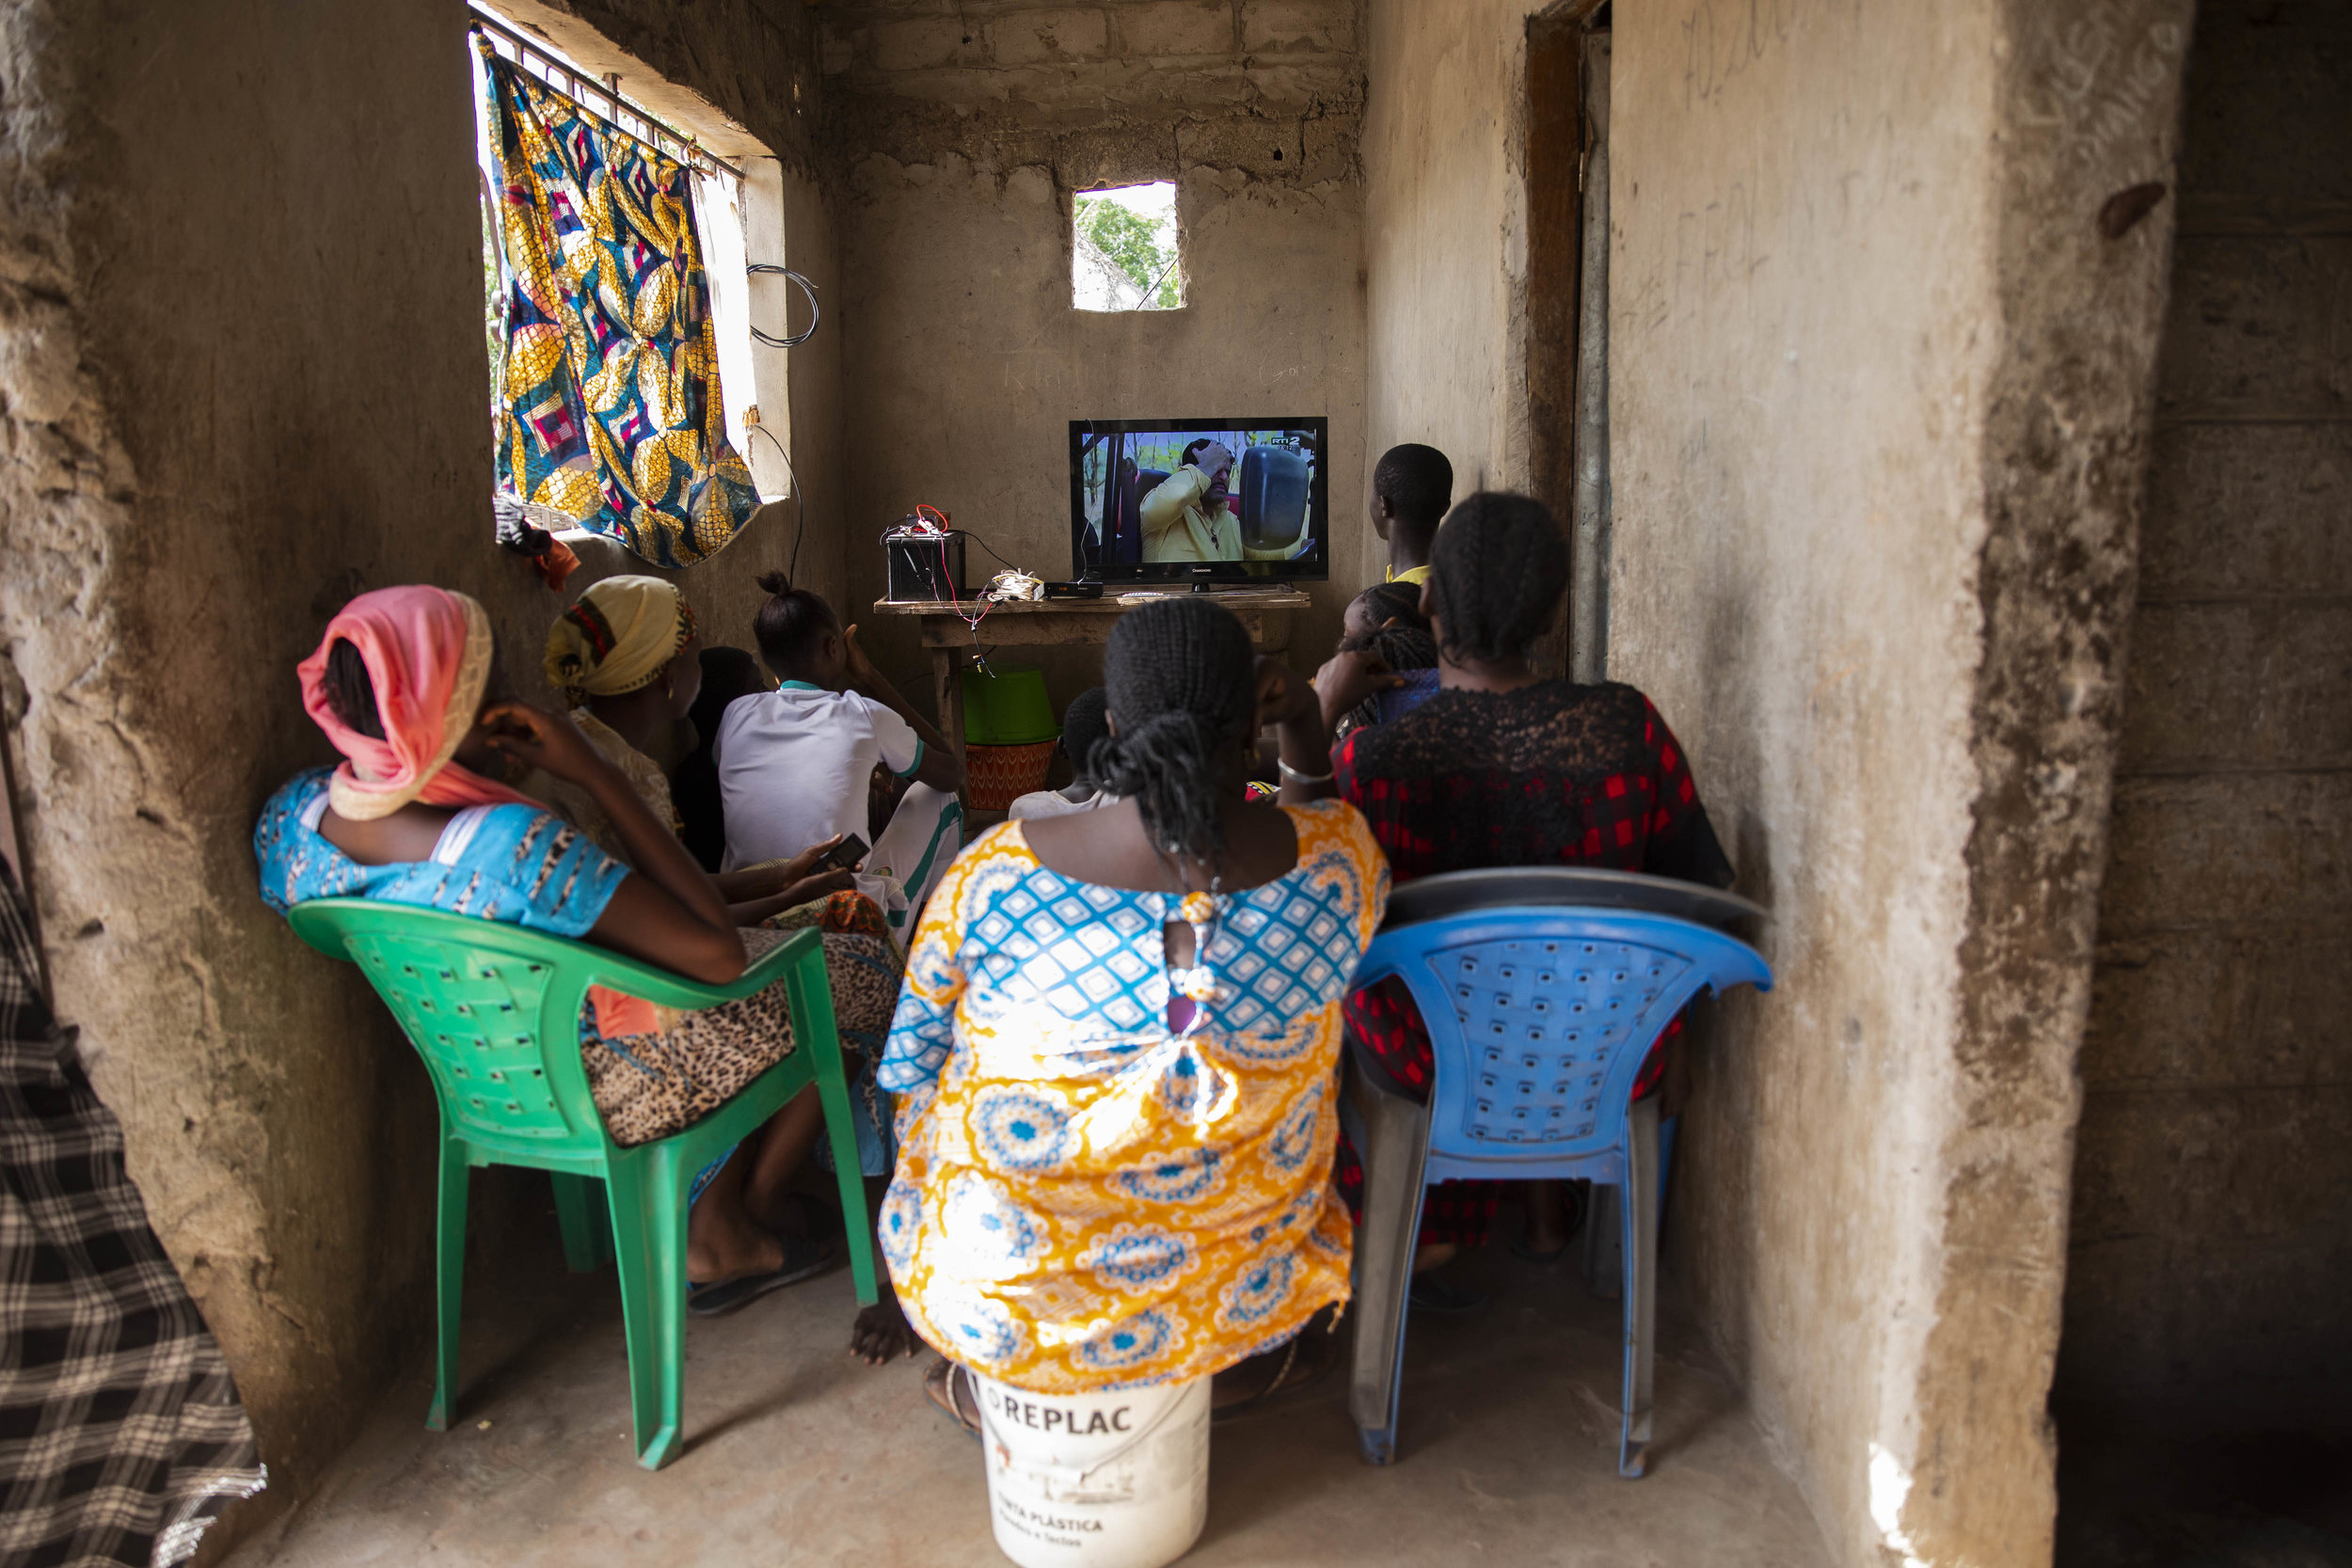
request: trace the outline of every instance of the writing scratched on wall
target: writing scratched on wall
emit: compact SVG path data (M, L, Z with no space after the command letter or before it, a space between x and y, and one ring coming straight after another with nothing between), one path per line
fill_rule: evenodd
M1795 24L1799 0L1701 0L1683 20L1685 107L1712 100L1732 79L1766 56L1786 39Z
M1616 280L1615 315L1630 328L1647 331L1708 309L1742 308L1777 251L1804 249L1816 233L1838 238L1859 232L1893 199L1918 196L1923 184L1913 156L1889 112L1856 118L1841 108L1830 116L1820 141L1824 154L1767 163L1752 150L1704 202L1677 212L1666 263L1656 272L1629 270Z
M1677 214L1671 287L1676 297L1709 297L1734 284L1744 286L1770 257L1756 244L1754 204L1745 180L1734 180L1717 199Z
M2101 0L2083 13L2062 20L2041 11L2027 43L2034 65L2028 73L2018 114L2021 128L2049 133L2061 138L2065 156L2078 166L2099 163L2122 143L2161 134L2163 117L2154 111L2169 102L2169 88L2185 40L2183 0Z

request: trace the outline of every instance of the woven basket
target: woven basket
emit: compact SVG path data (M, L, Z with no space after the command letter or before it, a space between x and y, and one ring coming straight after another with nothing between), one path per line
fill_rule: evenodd
M1048 777L1057 742L1051 739L1027 745L966 744L966 792L972 810L992 812L1007 811L1017 797L1043 788Z

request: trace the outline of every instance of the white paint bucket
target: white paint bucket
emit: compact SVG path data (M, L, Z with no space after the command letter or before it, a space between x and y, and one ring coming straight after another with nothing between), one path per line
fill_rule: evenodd
M994 1537L1003 1553L1023 1568L1163 1568L1188 1551L1206 1523L1211 1380L1065 1397L1032 1393L976 1376Z

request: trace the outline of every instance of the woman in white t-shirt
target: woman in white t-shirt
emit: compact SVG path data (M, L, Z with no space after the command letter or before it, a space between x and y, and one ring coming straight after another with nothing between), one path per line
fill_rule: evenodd
M961 846L962 762L951 745L912 709L859 648L854 625L845 628L820 595L793 588L784 572L772 572L758 580L772 596L758 613L754 629L764 661L782 683L776 690L738 699L721 720L715 751L726 827L725 871L782 859L840 834L866 836L869 781L877 765L911 783L886 829L877 837L857 879L859 889L882 907L894 928L904 931Z

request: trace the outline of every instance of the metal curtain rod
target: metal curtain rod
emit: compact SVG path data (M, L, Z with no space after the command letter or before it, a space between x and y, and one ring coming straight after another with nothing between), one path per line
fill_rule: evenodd
M625 99L616 88L587 76L550 54L547 46L537 43L484 11L469 7L473 26L505 40L516 50L519 65L524 53L536 56L542 66L541 86L612 130L663 156L675 156L691 166L699 161L742 181L745 171L702 148L696 138L669 124ZM616 113L607 116L583 100L581 85L592 84L587 89L611 99ZM639 119L654 133L650 138L629 130L616 116L624 110ZM573 86L568 91L543 78L551 71L560 71ZM665 134L679 144L675 154L659 139Z

